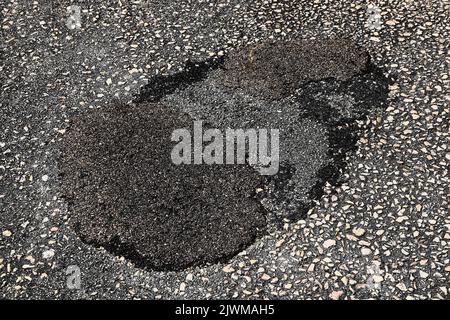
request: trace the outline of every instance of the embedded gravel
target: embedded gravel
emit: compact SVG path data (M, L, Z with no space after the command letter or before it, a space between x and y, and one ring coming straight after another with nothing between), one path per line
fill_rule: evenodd
M172 1L78 1L81 11L80 28L71 29L66 26L68 1L31 1L11 0L2 5L0 55L0 298L169 299L175 298L364 299L448 299L450 287L450 223L448 198L449 130L449 97L448 61L450 6L448 1L373 1L381 13L374 18L366 5L341 1ZM303 217L287 220L225 263L207 264L175 272L145 270L122 257L83 242L70 224L67 202L62 197L57 164L60 143L69 130L70 121L82 113L128 103L137 98L154 75L174 74L185 69L185 60L202 61L268 42L327 39L348 38L369 53L373 63L390 81L386 107L379 111L375 110L358 120L357 150L345 156L340 186L324 183L320 197ZM329 94L314 97L320 101L330 101L345 113L347 102L344 92L331 101ZM80 268L80 289L68 287L66 271ZM229 79L230 87L247 79L238 77ZM320 82L310 84L328 89L334 85ZM288 85L287 94L296 90ZM380 24L370 25L375 18Z

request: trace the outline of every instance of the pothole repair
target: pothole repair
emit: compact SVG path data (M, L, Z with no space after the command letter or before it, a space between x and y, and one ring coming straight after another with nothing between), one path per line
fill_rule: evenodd
M304 217L307 211L320 196L326 182L336 184L345 165L345 155L356 148L356 119L361 119L373 110L383 107L387 98L388 84L381 71L372 65L368 53L346 40L324 40L312 42L267 43L240 50L223 59L187 64L184 72L168 76L155 76L143 90L133 105L86 112L75 118L62 143L60 166L62 189L69 205L72 226L84 242L104 247L113 254L124 256L140 267L158 270L178 270L191 266L225 261L251 244L269 228ZM174 143L170 140L172 131L179 128L191 128L194 120L204 120L213 128L280 128L280 170L275 176L262 176L249 165L174 165L169 157Z

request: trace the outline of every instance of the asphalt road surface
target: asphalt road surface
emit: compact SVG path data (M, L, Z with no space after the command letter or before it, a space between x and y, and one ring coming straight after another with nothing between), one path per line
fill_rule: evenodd
M448 61L450 5L445 2L377 2L375 8L345 2L245 1L119 1L96 3L81 1L68 13L69 1L12 1L2 4L0 86L0 298L146 298L343 299L370 298L403 299L448 298L450 287L450 230L448 178L449 94ZM249 165L175 166L168 160L170 131L181 126L189 127L195 119L203 119L213 128L281 128L280 172L275 176L261 176Z

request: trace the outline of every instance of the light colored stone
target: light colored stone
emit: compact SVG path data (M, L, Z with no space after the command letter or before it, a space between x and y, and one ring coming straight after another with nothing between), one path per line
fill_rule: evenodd
M228 265L224 267L223 266L223 271L227 273L230 273L235 271L236 270L229 265Z
M281 246L284 242L286 240L282 239L276 242L276 246L277 248Z
M266 281L270 279L270 276L268 274L264 273L261 277L261 279L266 280Z
M332 239L327 239L329 240L324 241L323 246L326 250L327 249L335 245L336 245L336 241Z
M332 291L329 296L330 299L335 300L339 300L339 298L343 295L343 291Z
M355 236L360 237L364 235L366 231L364 230L366 229L355 227L352 231Z
M391 20L387 20L386 23L387 25L392 26L397 24L399 22L393 19Z
M403 221L408 220L408 217L406 216L401 216L399 217L395 220L399 223L402 223Z
M4 230L2 233L3 236L6 237L10 237L12 234L13 233L9 230Z
M378 275L374 275L373 277L373 281L376 283L381 283L384 279L382 276Z
M396 286L398 289L404 292L407 291L407 288L404 283L398 283Z
M52 258L55 254L55 251L52 249L50 249L43 252L43 257L44 259L48 259Z
M419 274L421 278L426 278L430 275L429 274L421 270L420 272L419 270Z

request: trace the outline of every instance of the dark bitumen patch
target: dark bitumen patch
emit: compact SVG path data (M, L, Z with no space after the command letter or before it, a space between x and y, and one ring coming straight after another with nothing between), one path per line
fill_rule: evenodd
M192 121L188 116L168 106L145 104L138 106L118 106L105 111L89 112L73 120L70 132L64 141L60 164L60 171L63 190L69 204L72 225L83 240L129 258L139 266L155 269L174 270L201 263L220 261L235 254L253 242L264 230L266 222L263 208L254 197L255 190L262 185L259 174L247 165L173 165L170 155L174 143L170 140L173 129L192 127Z
M254 46L250 46L240 51L231 54L224 67L227 71L222 74L223 83L232 88L242 88L249 93L255 96L261 96L267 99L277 99L289 96L304 83L311 81L316 81L328 78L333 78L339 80L346 80L364 70L369 64L369 56L367 52L350 41L343 39L324 39L293 42L281 42L265 43Z
M328 156L330 160L328 164L320 168L317 173L317 180L309 192L309 198L318 200L323 194L323 187L326 182L336 186L340 184L340 174L346 165L345 158L347 153L356 150L358 128L355 121L363 118L373 110L379 110L386 104L388 91L388 80L384 76L381 70L369 62L364 70L344 82L334 79L310 82L300 88L296 94L296 99L301 103L305 115L327 125L328 129Z
M183 71L169 75L158 75L149 80L148 84L142 89L139 95L133 101L137 103L145 101L150 102L158 102L163 97L174 92L175 90L183 88L191 84L204 80L210 71L216 69L223 64L223 58L217 58L204 61L193 62L191 61L187 61Z
M357 132L355 120L384 105L387 97L387 81L380 70L374 67L367 52L346 40L323 40L291 43L266 43L232 53L223 60L213 60L187 64L185 71L168 76L155 77L144 87L132 106L114 107L109 110L89 112L74 120L63 142L60 166L64 193L68 199L72 225L84 241L127 257L139 266L162 270L175 270L208 262L224 261L250 244L263 233L267 220L270 226L278 226L286 220L300 219L320 196L326 182L337 184L344 168L346 154L356 148ZM248 165L198 165L176 166L171 163L170 154L173 144L169 139L174 129L192 126L193 119L205 120L214 128L265 128L280 129L280 170L277 175L264 177ZM256 197L255 190L259 187L263 189Z
M324 40L320 42L276 43L266 43L231 54L226 57L222 66L211 71L206 79L175 91L161 100L189 113L194 119L206 119L219 128L271 128L280 129L280 153L281 167L278 175L265 177L265 192L259 194L263 203L270 213L269 220L281 225L285 219L295 220L303 217L317 199L321 197L324 183L338 184L341 171L345 168L345 155L356 148L357 134L356 120L362 118L372 111L383 107L387 99L388 83L382 72L371 63L367 52L347 40ZM253 59L247 65L243 62L250 53Z

